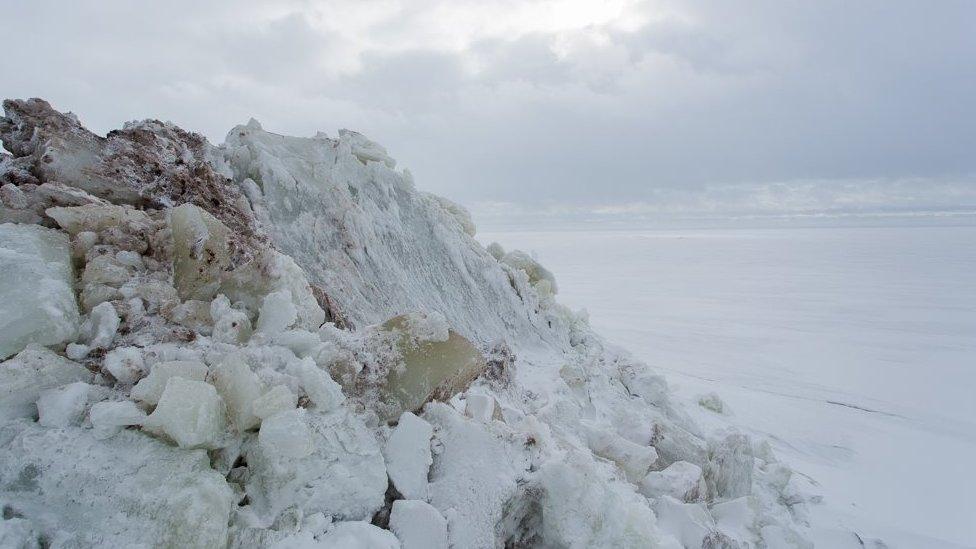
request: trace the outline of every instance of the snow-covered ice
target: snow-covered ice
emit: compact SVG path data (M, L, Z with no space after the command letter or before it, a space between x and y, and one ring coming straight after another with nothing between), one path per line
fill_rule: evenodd
M444 518L434 507L423 501L404 499L394 501L390 516L390 527L400 542L402 549L449 549L448 541L447 522Z
M429 423L409 412L404 412L400 417L396 426L392 430L384 446L383 453L390 479L396 489L404 498L424 501L428 500L428 472L433 461L430 444L434 429Z

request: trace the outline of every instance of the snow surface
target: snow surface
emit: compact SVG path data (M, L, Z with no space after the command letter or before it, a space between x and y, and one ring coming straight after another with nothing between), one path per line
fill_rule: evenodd
M593 327L667 375L676 397L708 433L733 428L770 442L778 457L799 472L789 481L823 497L823 504L808 506L816 547L860 547L855 534L872 547L870 539L881 539L891 548L976 547L976 506L969 495L976 492L976 482L970 472L976 451L976 400L971 396L976 377L976 284L972 283L976 265L976 226L922 226L794 228L632 229L573 231L543 229L482 231L478 239L533 251L559 278L561 301L588 309ZM701 396L715 393L725 404L726 416L699 407Z

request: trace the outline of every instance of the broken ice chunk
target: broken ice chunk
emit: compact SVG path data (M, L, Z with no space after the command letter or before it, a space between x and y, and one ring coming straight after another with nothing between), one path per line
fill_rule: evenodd
M23 350L30 342L45 345L56 345L73 339L77 333L80 317L73 289L73 276L68 239L63 233L36 225L2 224L0 228L0 360Z
M219 439L225 428L225 418L224 403L213 386L202 381L190 380L180 377L172 377L168 381L156 407L144 424L146 430L158 435L164 435L176 443L182 448L217 448Z
M495 410L495 399L491 395L483 394L468 394L465 399L465 415L482 422L487 422L492 420Z
M400 541L402 549L448 549L447 522L437 509L424 501L410 500L398 500L393 502L390 518L390 528Z
M291 292L287 290L281 290L267 294L264 298L259 313L256 331L272 336L284 331L296 321L298 312L292 300Z
M103 302L94 307L80 329L80 336L83 342L87 344L89 348L93 349L110 347L120 324L121 320L114 306L109 302Z
M382 507L388 486L388 477L378 442L370 429L354 414L343 408L327 413L305 413L304 417L312 440L312 453L302 458L280 459L277 451L259 443L249 446L247 453L249 475L246 486L246 491L254 510L262 520L273 521L287 508L294 507L306 515L321 513L348 520L368 520Z
M252 406L252 413L261 420L263 420L280 412L290 410L295 408L297 404L297 398L286 385L276 385L263 395L253 401Z
M145 366L141 351L135 347L118 347L107 353L103 363L103 369L107 371L119 382L125 384L132 384L136 382L145 375Z
M93 427L95 438L102 440L109 438L121 431L123 427L143 424L147 417L146 413L131 401L108 401L94 404L89 412L89 417Z
M346 144L350 147L350 152L360 160L364 164L370 161L381 162L391 169L395 167L396 161L390 157L385 148L381 145L372 141L358 132L346 129L340 129L338 133L340 142Z
M698 398L698 405L717 414L728 414L728 408L718 394L713 392L702 395Z
M558 288L553 273L544 267L536 260L526 253L520 250L514 250L505 254L499 261L515 269L524 271L528 276L529 283L546 294L554 294L558 293Z
M640 483L639 492L649 498L655 498L665 494L681 501L690 502L703 500L706 493L706 488L702 474L702 469L697 465L684 461L676 461L663 470L649 472Z
M86 204L81 206L69 207L55 207L49 208L44 212L56 221L64 230L73 235L83 232L99 232L109 228L125 224L137 230L141 229L147 230L151 227L152 223L149 217L144 211L125 206L111 205Z
M587 442L593 453L616 463L623 471L630 482L637 483L642 480L657 458L656 448L637 444L615 434L607 431L600 427L588 426L586 433Z
M656 515L658 527L664 532L672 535L685 547L734 547L737 545L705 544L706 540L714 530L715 526L713 519L703 505L696 503L683 503L666 495L653 500L653 508Z
M404 412L400 417L397 425L392 431L383 449L383 454L386 461L388 474L396 489L406 498L426 501L428 497L428 472L433 461L431 452L430 441L433 434L433 428L428 422L409 412Z
M258 440L265 452L269 455L276 455L286 458L293 459L302 458L310 454L312 450L312 442L310 432L305 421L305 410L294 409L277 413L263 421L259 433Z
M75 382L59 388L48 389L41 394L36 403L39 417L38 423L46 427L59 428L80 423L85 413L90 385L83 382Z
M210 303L210 315L213 322L212 335L213 341L236 344L244 342L250 337L252 329L250 320L245 312L233 307L226 296L220 294Z
M181 299L190 299L211 300L221 284L223 274L231 268L231 256L228 243L231 236L230 231L225 225L205 211L191 204L184 204L170 210L170 223L174 245L173 258L173 274L174 284Z
M341 405L345 399L341 386L331 378L328 372L318 367L312 359L307 357L300 360L295 366L304 389L317 408L324 411L330 411Z
M213 383L227 406L227 413L238 432L243 432L258 425L259 420L253 413L252 408L253 402L261 396L262 390L261 382L245 361L244 357L238 353L230 353L213 370Z
M388 421L397 418L402 412L418 410L427 402L434 399L445 400L467 388L474 379L484 371L486 364L484 356L465 338L451 330L446 341L427 341L419 338L410 330L411 316L402 315L386 321L380 328L393 337L393 345L400 363L391 368L385 384L380 387L382 400L387 404L387 409L383 410L382 417Z
M732 499L751 494L754 457L751 442L748 436L742 434L734 433L719 441L710 440L708 444L707 459L703 468L704 477L709 489L709 495L723 499Z
M31 345L12 358L0 364L0 421L24 417L32 417L36 410L35 404L42 391L69 383L90 380L91 373L81 365L66 359L42 347Z
M178 360L161 362L153 366L149 375L138 382L133 388L130 395L133 399L141 401L151 405L157 404L170 378L181 377L190 380L203 381L206 377L208 370L204 364L198 361L188 361Z

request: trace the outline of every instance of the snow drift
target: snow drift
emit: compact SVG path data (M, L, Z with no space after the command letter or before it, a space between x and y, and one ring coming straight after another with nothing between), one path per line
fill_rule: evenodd
M707 441L680 408L670 402L665 380L621 351L607 347L579 314L557 303L555 276L526 254L478 244L469 214L451 201L421 192L382 147L353 131L302 139L265 132L256 121L233 128L222 146L155 119L132 123L103 137L87 132L74 115L58 113L42 100L5 101L0 136L9 154L0 154L0 359L0 489L2 545L70 547L125 545L180 547L804 547L804 495L786 491L792 472L774 458L767 444L736 433Z

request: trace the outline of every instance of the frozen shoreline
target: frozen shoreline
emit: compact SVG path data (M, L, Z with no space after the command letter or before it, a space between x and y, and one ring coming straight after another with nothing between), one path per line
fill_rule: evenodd
M588 309L593 327L667 375L677 395L706 429L734 426L750 434L769 437L778 456L820 483L826 504L812 507L815 524L826 528L838 523L897 546L936 546L940 537L947 547L968 546L976 536L969 518L975 511L965 495L976 489L967 473L968 457L976 454L976 406L967 394L976 376L971 364L976 348L976 292L966 275L976 270L976 227L927 227L712 229L573 231L484 231L478 238L536 252L540 261L557 273L564 303ZM717 392L732 412L721 416L695 405L699 394Z

